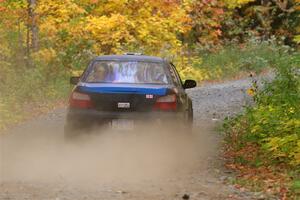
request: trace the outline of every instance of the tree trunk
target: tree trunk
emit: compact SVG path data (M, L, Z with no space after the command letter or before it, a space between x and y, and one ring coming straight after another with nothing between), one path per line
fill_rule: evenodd
M29 53L30 51L30 50L34 52L38 50L38 32L37 19L36 21L37 16L35 12L36 4L36 0L28 0L28 31L31 33L28 33L28 41L27 41Z

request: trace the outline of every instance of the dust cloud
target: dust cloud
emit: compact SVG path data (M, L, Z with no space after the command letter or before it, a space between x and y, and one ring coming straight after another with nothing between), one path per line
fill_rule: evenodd
M166 179L175 176L179 176L191 170L197 166L202 157L207 155L207 150L212 148L210 141L202 139L208 137L203 135L207 133L195 129L192 133L176 130L170 131L145 127L135 131L125 132L95 129L92 134L84 134L71 141L65 141L63 135L62 131L54 130L28 128L17 134L8 134L0 137L0 182L13 182L18 181L53 182L62 181L70 183L100 182L107 183L116 181L129 182L137 182L141 181Z

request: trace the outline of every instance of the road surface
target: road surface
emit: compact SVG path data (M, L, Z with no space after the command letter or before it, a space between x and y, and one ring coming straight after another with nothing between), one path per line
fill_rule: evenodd
M246 90L251 84L251 79L246 79L215 84L208 84L189 90L189 95L193 98L194 114L194 123L193 134L171 133L160 130L148 133L147 129L134 133L112 133L108 131L100 134L84 137L78 142L70 144L63 143L63 128L66 109L59 109L28 122L19 125L5 132L0 138L0 200L83 200L120 199L147 200L180 199L184 198L189 199L255 199L251 192L239 191L225 182L230 172L223 168L221 149L222 136L216 127L221 123L223 118L241 111L249 101Z

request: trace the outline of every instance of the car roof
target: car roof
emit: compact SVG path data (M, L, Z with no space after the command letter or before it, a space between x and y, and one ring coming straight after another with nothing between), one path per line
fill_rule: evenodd
M93 60L95 61L110 60L127 61L138 61L155 62L165 62L166 60L160 57L153 56L139 55L105 55L103 56L98 56Z

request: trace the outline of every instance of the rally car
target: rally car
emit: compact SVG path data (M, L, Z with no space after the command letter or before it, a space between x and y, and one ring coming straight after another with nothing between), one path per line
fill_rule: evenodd
M107 126L113 129L134 129L141 121L149 124L161 122L174 121L174 124L182 124L187 126L191 126L193 121L193 111L192 102L184 90L196 86L195 80L186 80L182 82L174 65L167 60L159 57L131 54L124 55L118 55L100 56L93 59L80 77L71 77L70 82L75 86L70 96L65 128L65 137L71 137L79 132L87 132L90 128L95 127Z

